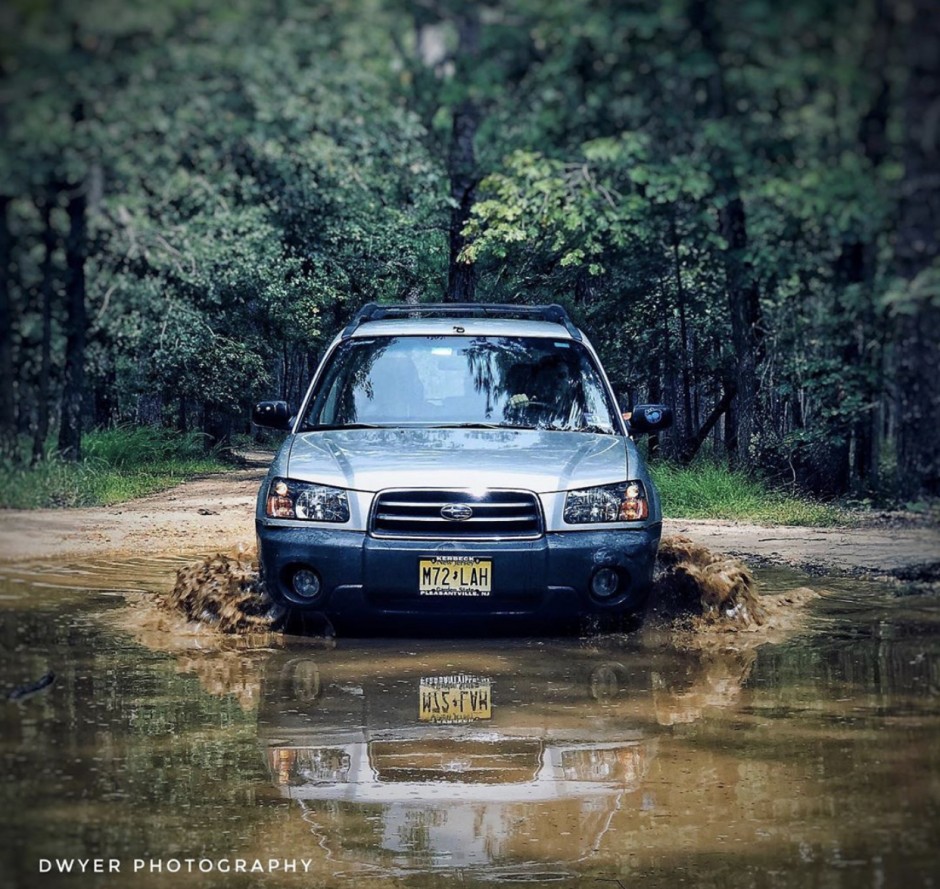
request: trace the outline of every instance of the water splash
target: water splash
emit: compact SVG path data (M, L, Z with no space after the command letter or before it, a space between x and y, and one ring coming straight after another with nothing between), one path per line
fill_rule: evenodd
M259 574L257 564L240 553L233 556L220 553L178 570L173 590L158 597L158 604L171 611L184 614L188 619L213 626L223 633L275 630L284 619L284 609L276 604L264 590Z
M661 541L651 599L651 613L660 620L691 619L696 631L754 631L763 626L788 605L800 605L816 594L811 591L785 599L760 596L751 569L739 559L711 550L683 536L670 536ZM273 601L263 588L256 562L240 551L235 554L219 553L178 570L173 589L155 600L164 610L225 634L238 634L284 630L289 613ZM309 626L303 632L317 629Z
M682 535L662 538L657 560L658 569L653 591L653 603L656 610L699 616L707 622L729 624L744 627L764 624L767 614L758 596L756 582L750 570L743 561L719 552L714 552Z

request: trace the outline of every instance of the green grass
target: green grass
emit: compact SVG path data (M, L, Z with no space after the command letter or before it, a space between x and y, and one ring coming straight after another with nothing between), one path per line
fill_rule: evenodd
M114 429L89 433L83 437L83 459L79 464L68 463L53 455L32 468L9 462L0 463L0 507L22 509L108 505L133 499L166 489L196 475L222 471L230 467L217 454L205 451L199 433L181 434L168 430L149 427L121 427Z
M806 526L823 526L844 524L849 521L848 515L837 507L774 489L765 482L751 475L712 463L702 462L685 468L665 463L652 463L651 471L661 494L664 514L670 518L722 519L774 524Z

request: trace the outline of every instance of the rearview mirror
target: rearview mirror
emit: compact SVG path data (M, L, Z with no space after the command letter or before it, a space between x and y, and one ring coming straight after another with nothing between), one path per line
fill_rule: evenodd
M649 405L638 405L634 406L627 421L631 434L644 434L658 432L672 425L673 419L673 412L669 406L660 404L653 404Z
M285 431L290 429L292 417L288 404L284 401L265 401L255 405L252 411L252 422L259 426Z

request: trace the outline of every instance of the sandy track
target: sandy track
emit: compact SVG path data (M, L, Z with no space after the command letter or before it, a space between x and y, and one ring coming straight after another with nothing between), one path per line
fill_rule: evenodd
M667 520L664 524L664 534L683 534L712 549L744 557L749 557L775 564L785 564L813 573L830 572L852 574L900 576L921 571L932 577L940 566L940 527L899 521L889 523L872 520L853 527L818 528L766 526L726 521L690 520Z
M247 468L190 480L168 491L109 507L26 511L0 510L0 562L20 562L66 558L70 559L107 555L184 554L254 545L254 510L256 494L267 467L260 463Z
M0 510L0 562L27 562L109 556L204 553L254 546L253 510L257 491L267 469L262 455L250 455L248 468L191 480L163 493L111 507L26 511ZM816 528L770 527L737 522L696 520L666 520L664 534L683 534L715 550L815 571L863 574L897 574L940 562L940 527L903 522L884 523L872 522L851 528Z

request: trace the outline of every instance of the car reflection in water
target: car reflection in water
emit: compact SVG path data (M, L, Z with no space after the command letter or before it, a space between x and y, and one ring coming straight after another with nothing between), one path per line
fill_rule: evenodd
M261 737L272 779L284 797L297 802L319 845L348 871L363 868L395 874L442 868L471 869L491 878L534 869L564 874L576 862L583 862L599 849L618 809L644 806L641 788L665 726L695 718L715 685L722 700L748 669L663 655L614 652L559 644L557 648L533 645L509 652L484 646L416 653L338 650L306 656L281 652L266 665L259 716ZM464 672L452 671L456 662L474 664Z

